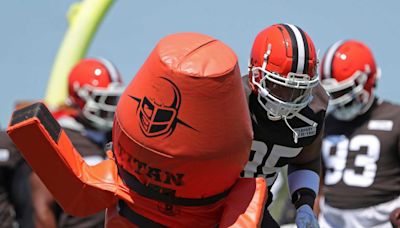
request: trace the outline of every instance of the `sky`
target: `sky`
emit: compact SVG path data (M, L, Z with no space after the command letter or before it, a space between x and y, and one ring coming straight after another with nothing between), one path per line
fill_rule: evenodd
M379 1L373 0L338 0L332 1L310 0L281 0L277 1L267 0L154 0L137 1L131 0L115 0L99 28L87 53L87 57L103 57L112 61L118 68L125 82L129 83L159 40L166 35L179 32L200 32L217 38L229 45L237 53L242 74L246 73L246 68L253 39L261 29L276 23L289 23L297 25L309 34L319 52L320 59L331 44L342 39L356 39L364 42L371 48L382 71L382 77L378 84L377 94L381 97L399 104L400 94L399 88L400 78L396 70L400 51L400 1L394 0ZM4 1L0 9L0 76L1 80L0 99L0 126L4 129L8 124L16 100L38 100L44 97L54 60L67 28L66 13L74 0L42 0L38 1L26 0Z

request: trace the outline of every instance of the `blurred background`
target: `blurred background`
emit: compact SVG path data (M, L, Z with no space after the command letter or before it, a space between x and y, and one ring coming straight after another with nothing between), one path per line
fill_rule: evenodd
M366 43L374 52L378 64L382 69L382 77L378 86L378 95L399 104L400 94L398 87L400 80L397 70L400 48L400 13L400 1L346 0L325 1L311 0L306 1L284 0L277 1L263 0L240 1L236 0L207 0L195 1L173 0L149 0L143 1L115 0L100 26L89 49L87 57L106 57L117 65L126 83L131 80L159 39L168 34L185 31L193 31L208 34L225 42L237 53L243 75L247 70L246 66L253 39L260 30L272 24L284 22L296 24L309 34L320 51L320 58L330 45L340 39L358 39ZM5 128L9 121L15 101L38 99L44 98L54 59L67 28L66 14L70 6L76 0L64 0L60 1L48 0L35 1L25 0L15 0L11 1L3 1L0 10L0 87L0 127Z

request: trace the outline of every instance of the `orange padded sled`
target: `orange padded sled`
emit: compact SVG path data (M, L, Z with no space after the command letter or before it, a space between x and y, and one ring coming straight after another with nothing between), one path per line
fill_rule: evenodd
M230 227L240 228L255 227L260 227L264 210L264 206L267 200L267 186L266 182L264 178L240 178L228 196L226 202L223 213L222 218L219 224L219 228Z
M175 197L190 198L201 198L213 196L228 190L235 182L247 161L251 147L252 131L250 119L236 55L226 44L212 37L196 33L178 33L162 38L121 96L116 111L113 132L113 140L117 163L144 184L153 184L165 189L173 189Z
M137 227L125 216L120 214L121 205L132 207L136 202L146 209L147 205L150 211L154 205L160 206L158 202L147 199L131 191L121 180L117 172L117 167L113 159L104 161L95 166L87 166L81 157L76 151L66 135L42 103L38 103L16 111L13 115L12 121L8 129L9 134L26 159L54 196L57 201L68 213L78 216L86 216L107 208L106 217L106 227L112 228L117 227ZM224 202L220 223L219 227L259 227L266 199L266 184L263 178L252 179L248 178L243 178L238 180ZM185 218L181 224L168 224L177 227L183 227L185 223ZM146 219L139 224L148 225L149 220ZM161 217L154 221L164 221Z
M164 38L159 42L121 97L117 106L113 131L113 151L112 158L92 167L87 165L73 147L67 136L53 118L44 105L39 103L15 112L8 131L13 140L56 199L67 212L74 215L87 215L107 208L107 227L137 226L142 227L231 227L246 227L259 226L266 197L266 185L264 179L239 179L239 174L248 160L252 139L251 123L236 56L232 50L220 41L208 36L196 33L178 33Z
M196 33L177 33L161 39L121 96L116 110L113 131L113 142L116 161L119 167L121 177L132 190L161 204L161 210L156 207L151 211L137 203L131 209L152 220L162 219L164 224L171 226L178 224L189 226L214 226L219 222L225 199L233 187L248 159L252 138L251 123L236 55L226 44L212 37Z

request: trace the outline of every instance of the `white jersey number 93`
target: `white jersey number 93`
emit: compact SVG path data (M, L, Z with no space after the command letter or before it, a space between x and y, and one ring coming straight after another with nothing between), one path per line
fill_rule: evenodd
M338 183L342 179L346 185L360 187L368 187L373 184L377 169L377 164L380 154L380 141L375 135L358 135L350 139L343 135L335 135L324 138L322 149L323 157L325 165L325 178L324 180L326 185L333 185ZM349 152L355 153L354 164L349 164L347 161ZM357 173L353 167L358 167L362 168L362 172ZM366 153L361 153L363 147L366 148Z

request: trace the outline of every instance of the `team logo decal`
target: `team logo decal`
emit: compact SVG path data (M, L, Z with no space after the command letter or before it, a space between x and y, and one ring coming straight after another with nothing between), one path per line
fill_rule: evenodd
M139 103L135 111L139 116L140 121L139 124L144 135L148 137L154 137L163 135L170 136L173 132L178 124L180 124L191 129L197 130L178 118L178 115L182 99L180 91L176 85L171 80L164 77L160 77L160 80L153 84L153 88L154 94L140 98L128 95L133 99Z

